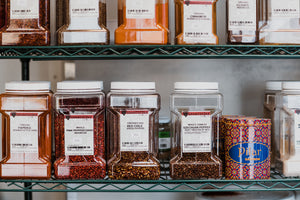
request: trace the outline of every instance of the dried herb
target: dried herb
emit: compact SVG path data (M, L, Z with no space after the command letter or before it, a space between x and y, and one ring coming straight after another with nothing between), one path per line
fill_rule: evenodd
M222 172L222 163L221 161L218 157L213 155L213 154L209 152L207 153L183 153L182 157L178 156L174 158L170 161L170 173L172 178L175 179L205 179L212 178L217 179L221 178Z
M102 107L100 107L100 99L97 97L93 97L91 98L65 98L59 99L59 108L58 112L55 112L55 150L56 160L54 164L55 173L55 177L59 179L101 179L105 177L106 173L105 150L105 132L104 115L104 111ZM64 125L65 117L73 116L70 114L76 114L77 112L81 113L94 115L94 136L93 134L94 142L94 155L65 155L65 129ZM94 106L98 106L97 110Z
M117 155L115 159L110 163L108 171L108 174L111 179L134 180L152 180L159 179L160 175L160 167L159 162L156 158L149 154L149 152L121 152L121 153Z
M49 32L50 24L50 0L39 0L39 17L35 18L11 19L11 1L15 0L7 0L6 3L7 3L6 8L7 8L6 13L7 24L0 30L0 41L1 45L6 45L29 46L39 46L50 45L50 30Z

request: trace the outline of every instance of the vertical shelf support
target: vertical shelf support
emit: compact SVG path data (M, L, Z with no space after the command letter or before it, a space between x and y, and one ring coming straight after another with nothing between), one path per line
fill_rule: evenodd
M21 59L22 67L22 80L25 81L29 81L30 77L30 73L29 75L30 72L29 67L30 59Z
M21 59L22 73L22 81L29 81L30 79L30 69L29 62L30 64L30 59ZM24 191L24 200L32 200L32 192L30 192L26 191L25 193ZM30 189L32 188L31 185L33 185L29 182L25 182L27 183L24 183L24 185L26 189Z

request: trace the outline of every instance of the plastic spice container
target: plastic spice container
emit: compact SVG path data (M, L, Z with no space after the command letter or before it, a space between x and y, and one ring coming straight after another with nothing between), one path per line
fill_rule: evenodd
M267 81L266 84L266 89L264 97L264 118L272 119L271 120L271 125L272 123L271 130L271 167L275 167L275 158L279 156L280 152L279 147L279 126L280 122L279 115L280 112L279 109L276 109L279 98L279 95L282 89L282 81Z
M109 161L108 165L108 174L111 179L120 179L143 180L158 179L160 176L160 164L157 158L158 146L158 116L160 108L160 95L156 91L154 82L111 82L111 91L108 95L107 99L108 125L108 130L111 142L112 157Z
M169 21L168 10L168 6L169 0L119 0L118 10L119 26L115 32L115 43L118 44L167 44L169 39L169 34L168 25Z
M300 161L300 102L300 82L282 82L282 91L279 104L280 112L280 154L276 161L276 169L280 171L283 175L288 176L300 176L300 167L299 169Z
M227 19L228 41L229 44L255 44L258 42L259 30L258 32L259 27L260 9L260 0L227 0Z
M105 116L105 96L102 91L104 83L96 81L66 81L57 83L57 91L54 96L55 102L55 140L56 160L54 164L55 177L58 179L101 179L105 177L106 173L105 148L105 124L104 120Z
M50 82L10 82L5 84L6 92L0 95L0 111L2 115L2 152L3 158L0 164L0 175L2 179L49 179L51 175L51 113L52 93L50 90Z
M228 118L225 123L226 128L225 145L225 159L226 163L225 174L226 179L242 180L245 179L270 179L270 146L271 140L270 136L271 132L271 123L270 119L262 119L251 117L239 117L237 118Z
M37 46L50 45L50 33L49 29L50 25L50 0L6 0L6 23L4 27L0 31L0 45L8 45L31 46Z
M265 10L268 17L267 23L261 28L259 42L263 45L269 45L300 44L300 25L299 21L300 5L300 0L288 0L283 3L282 4L282 0L266 0L268 5Z
M175 155L170 162L170 176L174 179L192 179L215 178L221 178L222 174L222 162L217 155L218 150L219 124L219 118L222 112L223 104L223 96L219 92L218 83L210 82L177 82L175 85L175 90L171 97L171 109L172 131L172 154Z
M109 44L109 30L105 27L106 21L106 5L105 0L84 0L86 1L78 0L67 0L65 5L66 7L66 19L65 17L66 24L58 30L58 45L68 45L91 44Z
M0 0L0 28L2 28L4 26L5 22L5 13L6 15L5 10L5 0Z
M176 25L175 32L176 36L175 41L176 44L211 44L213 45L218 44L219 41L216 30L216 4L217 0L188 0L190 1L182 0L175 0L175 11Z
M67 1L63 0L56 0L56 30L57 30L65 24L66 24L65 19L65 2Z
M170 129L170 119L168 118L160 118L159 121L159 152L158 157L161 162L167 161L168 162L169 162L171 149Z

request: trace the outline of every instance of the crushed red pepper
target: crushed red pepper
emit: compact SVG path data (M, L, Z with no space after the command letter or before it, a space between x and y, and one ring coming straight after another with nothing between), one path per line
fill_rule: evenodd
M100 99L97 97L93 97L89 98L60 98L59 103L60 108L55 112L55 150L56 160L54 164L55 177L58 179L101 179L105 177L106 173L105 150L105 136L104 109L100 107ZM78 112L93 115L94 125L94 155L65 155L65 132L64 123L65 117L72 116L70 115ZM95 107L95 105L99 105L97 109L91 109L91 107Z

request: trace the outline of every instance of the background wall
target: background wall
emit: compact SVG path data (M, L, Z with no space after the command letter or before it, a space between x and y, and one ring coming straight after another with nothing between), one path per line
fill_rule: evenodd
M174 81L216 81L220 83L220 89L224 96L225 101L224 114L241 114L255 116L262 116L262 109L264 86L266 80L300 80L300 64L298 60L256 60L244 59L226 60L218 59L214 60L196 59L192 60L186 59L184 60L119 60L97 61L76 61L76 79L81 80L103 80L105 83L105 90L109 90L111 81L155 81L157 85L157 90L162 96L162 105L161 116L169 116L169 95L172 90ZM183 199L187 200L193 198L194 193L121 193L88 193L69 193L69 199L75 200L109 199L113 200L124 199L148 199L167 200L172 199L179 200ZM59 61L55 62L31 62L31 71L30 75L32 80L46 80L51 81L54 87L57 81L63 80L63 63ZM21 76L21 71L20 62L16 60L0 60L0 92L4 92L4 83L11 80L20 80ZM225 44L225 0L218 1L218 34L220 37L220 44ZM108 0L108 22L113 41L113 31L116 27L117 18L116 7L117 0ZM53 199L62 200L66 197L64 193L44 193L42 194L35 194L35 199ZM22 199L23 193L0 193L0 200ZM170 0L170 27L174 30L173 1ZM55 22L54 3L56 1L52 0L52 22ZM1 188L6 186L0 185Z

